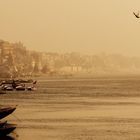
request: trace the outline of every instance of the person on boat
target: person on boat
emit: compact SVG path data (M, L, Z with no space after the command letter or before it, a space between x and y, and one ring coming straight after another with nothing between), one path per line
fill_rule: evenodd
M14 89L18 86L17 85L14 79L13 78L12 86Z

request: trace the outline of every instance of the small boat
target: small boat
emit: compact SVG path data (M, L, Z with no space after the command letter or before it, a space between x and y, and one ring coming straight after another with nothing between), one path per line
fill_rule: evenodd
M7 121L0 121L0 128L2 128L5 124L6 126Z
M15 140L15 138L10 136L2 136L1 135L0 140Z
M30 86L26 88L28 89L26 90L31 91L35 91L37 89L33 86Z
M13 87L10 85L2 85L0 88L2 90L4 90L13 91Z
M4 107L0 108L0 119L1 119L7 116L13 112L15 111L16 107Z
M11 133L13 131L16 129L16 125L13 124L8 124L6 123L2 128L0 128L0 138L1 136L5 136ZM1 139L1 138L0 139Z
M6 85L2 85L1 88L2 90L6 90L8 86Z
M5 89L8 91L13 91L13 87L9 86Z
M25 87L21 85L20 85L16 87L16 90L20 91L24 91L25 89Z

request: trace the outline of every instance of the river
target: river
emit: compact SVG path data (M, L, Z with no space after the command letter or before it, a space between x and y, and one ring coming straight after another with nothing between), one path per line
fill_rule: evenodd
M9 121L9 122L17 124L17 128L14 135L15 140L117 140L119 139L124 140L128 140L132 139L139 140L140 138L140 77L134 76L128 77L106 77L84 78L71 78L65 79L61 78L45 79L38 79L37 87L37 91L29 91L7 92L7 94L0 94L0 105L18 105L16 111L5 119Z

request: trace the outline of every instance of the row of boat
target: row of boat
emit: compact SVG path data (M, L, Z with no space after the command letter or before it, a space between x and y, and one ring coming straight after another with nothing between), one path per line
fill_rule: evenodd
M26 80L16 80L12 79L14 80L7 80L1 81L0 86L0 90L4 91L2 90L7 91L14 91L12 90L22 91L27 90L31 91L32 90L36 90L36 86L35 86L37 82L38 81L28 80L24 81ZM25 83L31 83L31 85L30 86L26 86Z
M16 129L16 125L15 124L11 124L6 121L0 121L0 140L2 139L2 137L6 136L12 132ZM1 107L0 110L0 120L4 118L12 113L16 110L16 106L12 107L11 106L9 107Z

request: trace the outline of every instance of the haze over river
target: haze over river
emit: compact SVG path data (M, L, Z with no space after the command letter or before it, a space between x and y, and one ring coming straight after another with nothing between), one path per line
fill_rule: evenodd
M9 122L17 124L16 134L19 136L15 140L119 140L117 139L125 140L129 140L131 139L136 140L140 139L140 76L130 76L128 77L107 77L85 78L77 78L59 79L55 78L51 79L38 79L37 87L37 91L32 92L28 91L20 92L21 91L15 92L13 91L6 94L0 95L0 105L18 105L17 109L13 114L6 118Z

